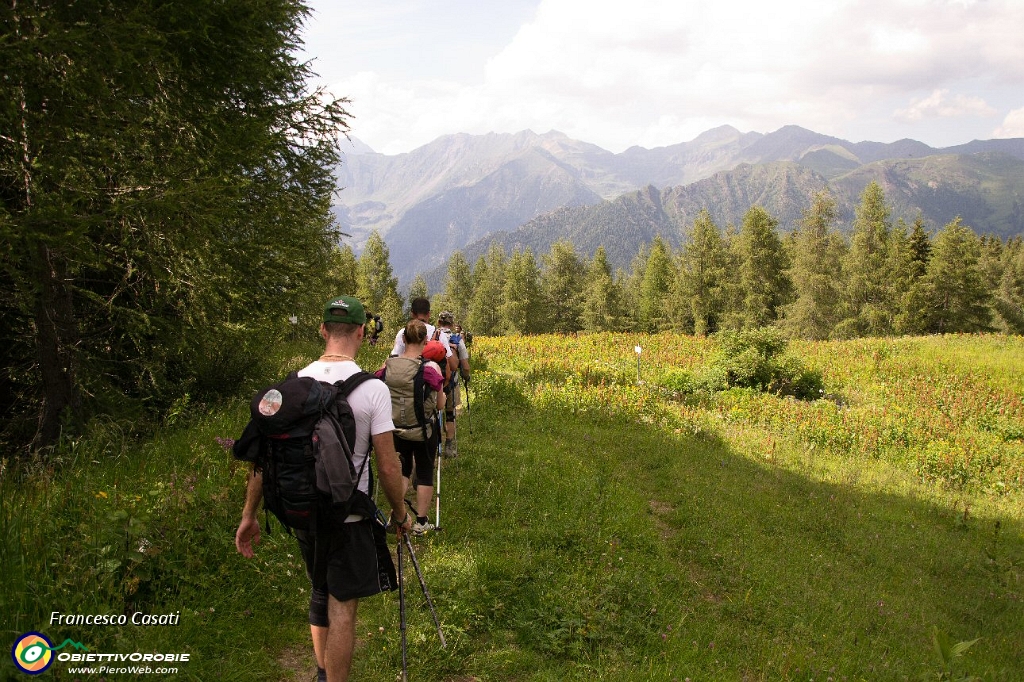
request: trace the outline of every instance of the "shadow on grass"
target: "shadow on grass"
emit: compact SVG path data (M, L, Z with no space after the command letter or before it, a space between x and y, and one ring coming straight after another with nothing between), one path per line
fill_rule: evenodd
M425 543L426 568L435 599L456 643L448 653L422 647L420 679L448 679L460 675L499 679L835 679L908 679L946 671L930 643L933 626L957 641L982 637L960 663L962 670L994 680L1024 677L1024 605L1021 600L1022 528L1009 520L979 519L904 496L866 492L852 484L819 482L803 474L745 458L716 437L677 434L624 420L581 418L568 411L492 410L481 400L472 435L460 430L460 459L446 465L443 511L446 530ZM366 666L388 660L371 656Z

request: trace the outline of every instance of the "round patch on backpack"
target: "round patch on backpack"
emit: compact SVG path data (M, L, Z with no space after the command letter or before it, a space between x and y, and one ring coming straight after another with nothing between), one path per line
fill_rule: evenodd
M280 391L276 389L271 389L265 393L260 402L258 409L261 414L268 417L275 415L281 408L283 401L283 397Z

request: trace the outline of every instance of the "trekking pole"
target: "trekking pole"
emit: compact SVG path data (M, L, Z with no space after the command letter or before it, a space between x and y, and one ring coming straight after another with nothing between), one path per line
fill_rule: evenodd
M400 608L401 651L402 655L402 673L401 678L402 682L407 682L408 677L407 672L407 636L403 568L403 550L401 540L399 540L397 548L398 556L398 577ZM400 528L397 533L401 536L405 535Z
M472 434L472 430L470 396L470 391L469 384L467 383L465 384L466 398L466 412L468 424L468 429L470 434Z
M435 530L441 530L440 517L441 485L441 464L443 456L442 440L444 436L444 412L439 410L438 415L439 430L438 449L438 455L436 465L436 477L437 479L435 489Z
M446 648L446 641L444 636L433 604L410 540L407 534L403 534L408 551L421 586L422 591L429 607L443 648Z

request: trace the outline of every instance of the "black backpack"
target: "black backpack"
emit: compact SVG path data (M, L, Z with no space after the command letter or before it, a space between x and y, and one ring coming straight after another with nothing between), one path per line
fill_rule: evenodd
M363 471L356 472L352 460L356 436L355 420L347 399L353 389L374 376L366 372L358 372L345 380L330 384L292 372L284 381L256 392L250 404L251 420L232 450L236 458L254 463L257 469L262 471L264 508L275 515L285 527L315 533L317 526L325 520L341 522L351 513L358 512L372 517L375 511L372 499L356 487Z

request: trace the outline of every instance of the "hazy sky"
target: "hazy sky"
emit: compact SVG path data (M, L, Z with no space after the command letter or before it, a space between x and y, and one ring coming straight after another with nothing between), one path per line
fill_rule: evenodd
M636 144L649 148L684 142L713 127L729 124L743 131L770 132L790 123L852 141L913 138L938 147L997 137L1024 137L1024 0L493 0L307 0L314 10L304 31L305 49L323 83L334 94L351 98L352 134L381 153L407 152L444 134L557 130L617 153Z

